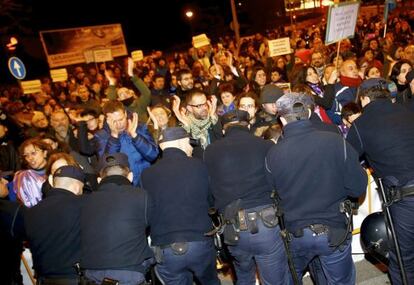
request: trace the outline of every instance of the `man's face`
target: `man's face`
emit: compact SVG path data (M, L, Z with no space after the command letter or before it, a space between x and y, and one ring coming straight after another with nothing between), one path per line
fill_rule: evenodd
M49 123L45 115L41 115L43 116L39 116L34 120L32 120L32 123L34 127L44 129L48 127Z
M82 102L84 102L88 101L89 97L89 91L87 87L85 86L79 86L78 89L78 94Z
M157 77L153 83L154 83L154 89L159 90L160 90L164 89L165 81L165 79L161 77L158 77L158 79Z
M194 83L193 77L191 73L186 73L188 74L184 74L181 76L181 80L179 81L178 82L182 89L183 90L189 90L193 89Z
M263 106L262 107L265 112L271 115L276 115L277 111L276 104L274 103L265 103L261 105Z
M352 78L358 78L359 74L358 75L358 70L357 66L355 62L351 60L347 60L342 64L341 69L341 75Z
M56 132L59 133L65 133L68 131L69 125L69 120L67 116L62 112L56 112L51 115L51 122L50 120L51 125Z
M86 122L88 130L91 131L95 131L98 127L98 118L96 118L92 115L89 114L83 117L83 118Z
M239 104L239 109L248 112L250 118L254 118L255 114L257 110L254 99L249 97L244 97L240 99Z
M203 120L208 118L208 108L207 99L205 95L197 95L193 96L192 100L188 105L187 107L189 112L191 112L195 118L199 120Z
M112 122L112 124L108 124L111 126L112 125L118 133L122 132L122 131L126 130L127 126L127 115L126 111L123 111L119 110L121 111L116 111L112 113L108 113L107 116L107 120L108 122Z
M323 67L324 63L323 59L322 54L318 53L313 53L311 59L311 65L317 68Z

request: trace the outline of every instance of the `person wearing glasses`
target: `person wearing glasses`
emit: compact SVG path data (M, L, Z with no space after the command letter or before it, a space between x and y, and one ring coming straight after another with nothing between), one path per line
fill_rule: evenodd
M210 143L222 137L221 125L216 114L217 104L217 98L212 95L209 101L206 95L203 91L197 90L192 90L186 97L186 107L181 109L180 105L181 101L178 96L174 96L173 107L174 114L181 123L183 127L190 135L192 139L197 141L197 146L194 147L193 156L197 157L201 157L204 150Z

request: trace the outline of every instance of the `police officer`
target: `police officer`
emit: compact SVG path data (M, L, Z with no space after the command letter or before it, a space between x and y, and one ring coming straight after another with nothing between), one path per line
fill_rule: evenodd
M262 284L289 284L291 280L287 264L287 259L279 233L279 227L277 223L276 210L272 203L271 196L272 189L266 180L264 158L273 143L250 134L248 126L249 116L246 111L235 110L225 114L222 118L225 137L207 147L204 157L210 175L210 185L215 201L215 206L224 217L226 224L224 231L224 239L234 260L237 280L237 284L255 284L255 274L257 266Z
M340 204L349 196L358 197L364 193L367 183L366 173L359 164L357 152L337 134L329 132L318 131L309 120L310 110L306 107L307 95L298 93L287 93L276 102L277 109L282 121L284 134L283 140L272 147L266 157L266 167L268 176L278 193L283 211L287 230L293 236L290 247L297 275L301 278L306 267L313 258L319 256L328 284L355 284L355 270L351 255L350 226L346 219L344 214L340 212Z
M209 205L208 201L209 191L207 168L201 160L195 158L191 158L192 150L188 133L181 127L164 129L159 142L160 147L163 151L163 157L154 165L144 171L141 178L143 188L147 190L152 204L150 215L151 240L155 250L157 261L156 269L158 277L166 284L193 284L193 275L203 284L220 284L215 267L215 259L216 255L212 238L203 235L210 230L211 223L208 213Z
M23 251L24 229L23 217L24 207L20 204L14 201L5 200L0 198L0 253L1 251L0 260L0 284L9 285L23 285L23 279L20 270L21 259L20 257Z
M363 108L363 113L353 124L346 139L355 147L359 155L364 154L374 171L374 175L383 179L389 200L392 204L390 208L402 255L404 265L409 283L414 283L414 230L414 222L413 218L414 212L414 136L414 114L399 104L392 104L385 79L371 79L364 81L359 90L358 97ZM389 270L393 284L402 284L395 252L392 250L390 254L390 261Z
M80 197L84 184L84 174L80 168L73 166L62 166L54 172L53 180L54 188L48 192L46 198L30 209L27 209L24 215L25 230L33 258L33 262L38 284L51 284L78 285L78 277L74 266L80 259L80 214L82 201Z
M105 154L99 164L99 171L101 180L97 191L85 197L81 218L81 267L85 270L84 274L86 278L99 284L106 278L119 281L119 285L135 285L145 282L145 273L152 261L152 252L147 243L146 230L148 225L147 208L148 199L146 191L132 187L133 175L129 168L128 158L124 153Z

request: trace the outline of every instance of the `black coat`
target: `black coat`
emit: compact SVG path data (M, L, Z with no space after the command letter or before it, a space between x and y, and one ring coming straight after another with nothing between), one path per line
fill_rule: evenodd
M177 148L168 148L163 151L163 157L154 165L144 170L141 177L142 187L147 190L152 205L150 213L151 240L154 245L163 245L170 244L174 242L193 241L198 241L206 239L203 235L211 228L211 222L208 213L209 203L208 205L209 189L207 168L201 160L194 158L187 157L185 153Z
M209 171L211 190L215 200L215 207L222 212L225 206L234 201L240 198L242 199L241 207L246 209L271 203L270 194L272 189L266 180L265 173L265 157L267 152L273 144L271 141L266 141L249 133L248 128L236 126L231 126L227 131L224 138L208 146L204 154L204 160Z
M356 151L340 136L329 132L318 131L309 120L301 121L291 122L284 127L284 139L272 147L266 157L267 170L269 179L277 191L281 199L280 205L283 210L287 229L292 232L312 224L323 224L338 228L346 227L344 216L339 210L339 204L349 196L358 197L366 192L367 180L366 173L360 165Z
M354 147L360 155L365 155L369 162L370 166L374 169L376 176L384 178L389 177L395 177L399 182L398 184L403 185L414 179L414 114L400 104L392 104L389 100L383 99L379 99L370 103L365 107L362 115L354 122L348 133L347 139Z
M73 266L75 263L80 261L80 215L82 198L64 189L55 188L48 192L47 196L35 206L25 211L24 219L25 221L25 228L33 258L34 268L38 275L42 277L76 278L77 274Z
M98 190L84 197L84 203L81 216L81 225L82 253L81 264L83 268L88 269L101 270L105 269L120 270L126 270L144 272L144 267L141 266L144 260L152 257L152 253L148 245L146 236L147 220L147 193L143 190L132 186L128 179L122 176L113 175L103 179L99 185Z

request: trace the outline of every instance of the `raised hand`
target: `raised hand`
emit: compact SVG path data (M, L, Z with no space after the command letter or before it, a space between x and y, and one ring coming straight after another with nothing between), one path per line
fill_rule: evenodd
M172 105L172 109L175 115L180 122L185 126L189 126L190 124L190 122L187 117L185 113L180 109L180 105L181 101L179 97L175 95L173 97Z
M218 101L216 96L214 95L213 95L209 98L211 99L207 101L210 116L212 117L216 116L217 105L217 101Z
M109 82L109 85L113 86L116 85L116 78L113 76L112 71L107 70L106 69L104 73L106 78Z
M157 119L153 113L152 112L150 107L147 107L147 111L151 120L153 123L154 129L157 130L159 129L157 128L159 128Z
M138 114L134 112L133 115L132 120L130 119L128 119L128 124L127 131L129 135L133 138L135 138L137 135L136 130L138 126Z
M127 72L128 76L132 77L134 75L133 72L134 66L134 62L130 56L128 59L128 61Z

